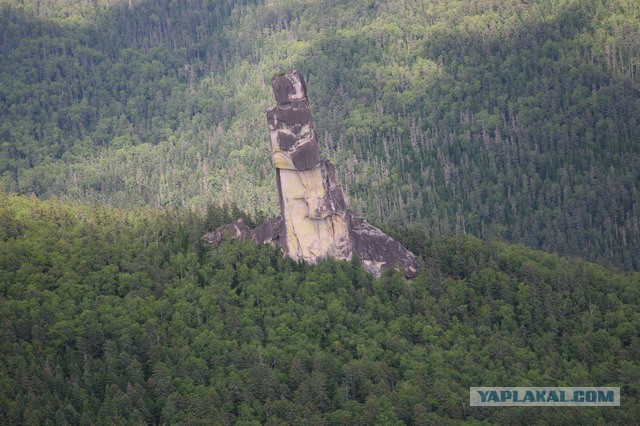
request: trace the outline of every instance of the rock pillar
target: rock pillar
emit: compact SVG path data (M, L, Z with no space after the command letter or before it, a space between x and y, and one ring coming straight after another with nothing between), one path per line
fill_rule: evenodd
M352 258L352 247L349 232L349 216L345 194L337 181L335 169L331 163L321 158L306 94L306 86L302 76L297 70L281 77L274 77L272 84L277 106L266 113L270 132L272 154L276 170L276 176L283 227L284 240L282 246L287 255L294 259L315 263L320 259L326 257L347 260Z
M273 159L275 166L281 216L269 220L252 230L241 220L220 227L204 236L204 240L213 245L218 245L226 235L239 239L249 238L259 244L270 244L281 249L291 258L314 264L326 257L342 260L350 260L355 254L359 257L365 270L380 278L384 268L401 268L407 278L415 277L419 266L416 257L402 245L350 210L344 191L337 178L336 171L332 163L321 158L307 99L305 80L297 70L282 76L273 77L272 84L277 106L267 112Z

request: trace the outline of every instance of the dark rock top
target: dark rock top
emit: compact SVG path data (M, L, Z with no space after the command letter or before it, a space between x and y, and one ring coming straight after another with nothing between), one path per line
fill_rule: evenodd
M306 100L307 93L306 88L306 84L303 77L299 71L295 70L290 73L280 76L276 76L272 78L272 86L275 98L278 105L284 105L301 100Z
M298 71L279 77L273 77L272 84L277 102L277 106L267 112L267 119L271 136L272 150L277 169L310 170L318 167L321 158L318 143L315 136L314 128L306 96L306 85L302 76Z

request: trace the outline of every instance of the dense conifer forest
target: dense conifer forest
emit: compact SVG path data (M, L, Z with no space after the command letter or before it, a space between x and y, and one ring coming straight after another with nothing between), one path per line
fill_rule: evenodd
M517 424L636 424L640 413L640 2L633 0L0 0L0 424L350 424L354 425L494 423ZM415 280L389 271L377 280L363 271L357 258L350 262L327 260L313 266L292 261L271 247L227 239L218 247L203 245L202 234L241 216L252 226L279 211L265 113L274 103L269 81L274 74L295 69L303 72L322 153L335 163L354 207L419 256L422 268ZM469 406L470 386L620 386L621 407L487 408Z
M633 424L640 416L640 275L499 242L489 243L467 236L429 238L416 232L399 235L424 261L423 273L409 283L400 275L388 273L376 281L362 270L358 262L327 261L315 266L294 263L270 247L229 240L216 249L202 246L202 230L229 220L230 212L211 206L206 214L141 208L136 210L86 206L0 194L0 424L422 424L469 420L527 425L532 418L543 424ZM470 386L514 385L523 386L621 386L621 407L495 408L468 407Z
M277 206L264 111L273 104L269 81L275 73L298 68L307 77L311 104L324 152L337 164L355 206L376 223L391 225L414 223L423 225L431 236L466 233L485 239L498 238L631 269L640 270L640 4L634 0L539 0L239 1L99 0L74 2L58 0L0 0L0 183L10 192L121 206L204 207L211 201L237 204L244 212L274 214Z

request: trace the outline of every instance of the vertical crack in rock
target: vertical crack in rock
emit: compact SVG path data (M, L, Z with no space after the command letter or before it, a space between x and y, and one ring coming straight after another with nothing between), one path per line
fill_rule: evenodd
M221 227L203 236L206 242L216 245L220 243L226 233L237 239L251 238L257 243L271 244L282 249L285 254L296 260L302 260L314 264L323 258L329 257L342 260L350 260L355 253L367 271L379 278L384 268L400 267L408 278L416 276L419 265L415 256L403 246L350 210L346 195L338 180L335 168L331 162L321 158L306 94L306 83L298 70L272 79L272 85L277 105L266 113L270 135L272 155L275 167L281 214L279 218L270 219L252 231L242 220Z

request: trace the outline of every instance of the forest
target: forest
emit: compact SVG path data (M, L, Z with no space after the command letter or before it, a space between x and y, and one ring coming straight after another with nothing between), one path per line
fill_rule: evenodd
M250 215L273 215L278 207L264 111L273 105L269 82L274 74L298 68L307 77L310 101L324 155L337 165L355 208L380 225L421 225L433 237L461 234L512 242L632 270L640 270L640 4L634 0L391 0L387 1L121 0L66 1L60 0L0 0L0 186L8 192L123 207L196 208L203 211L209 203L234 204Z
M640 418L640 2L629 0L0 0L0 424L242 424L412 425L433 424L636 424ZM298 264L270 246L227 240L215 248L202 243L203 234L240 217L253 226L279 211L265 112L275 104L269 83L274 75L297 69L304 75L322 155L334 162L354 208L417 255L422 269L412 281L390 270L377 280L362 269L359 260ZM620 386L621 407L493 408L468 406L471 386Z
M531 417L541 424L634 424L640 416L640 273L625 273L584 261L499 242L484 242L472 236L429 237L414 230L395 234L421 258L425 268L409 283L401 274L388 272L378 281L363 271L358 261L327 261L315 266L292 262L271 247L230 240L215 248L203 246L202 232L237 215L213 205L203 212L187 210L129 209L79 204L0 193L0 424L382 424L447 424L465 421L508 424L530 424ZM579 386L620 386L621 407L494 408L468 407L470 386Z

